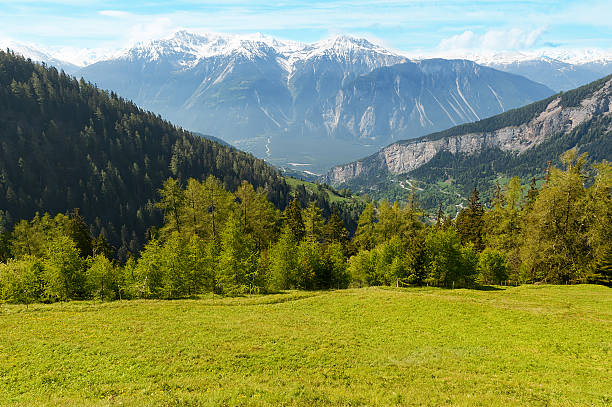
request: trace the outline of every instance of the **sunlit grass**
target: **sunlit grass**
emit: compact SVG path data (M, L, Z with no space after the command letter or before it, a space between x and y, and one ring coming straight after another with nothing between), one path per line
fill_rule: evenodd
M595 286L526 286L493 291L370 288L328 292L294 292L269 296L226 298L206 296L196 300L156 301L80 302L26 306L3 305L0 315L0 405L414 405L545 405L574 406L612 404L612 289Z

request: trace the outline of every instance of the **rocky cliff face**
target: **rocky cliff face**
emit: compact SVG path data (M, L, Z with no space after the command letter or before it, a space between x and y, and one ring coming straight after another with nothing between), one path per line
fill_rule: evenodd
M520 154L536 146L553 137L570 132L598 115L605 116L612 116L612 79L608 78L600 88L582 98L576 106L564 106L562 95L551 98L549 103L528 122L515 126L508 126L485 132L471 132L443 138L428 137L395 143L384 148L377 153L364 159L333 168L323 177L323 181L335 185L341 184L358 177L367 176L380 171L385 171L395 174L403 174L414 170L426 164L441 152L447 152L455 155L460 153L471 155L493 148Z

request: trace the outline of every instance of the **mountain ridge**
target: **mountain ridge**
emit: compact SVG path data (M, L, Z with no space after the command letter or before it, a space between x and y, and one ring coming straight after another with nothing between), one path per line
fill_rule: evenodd
M609 158L607 154L610 138L612 110L612 75L568 92L563 92L527 106L480 121L459 126L412 140L405 140L393 143L374 154L354 162L335 167L322 177L321 181L336 185L350 185L355 188L360 184L359 178L364 180L364 185L386 174L395 175L411 174L435 161L437 166L442 165L446 159L448 166L460 158L465 165L487 151L499 151L497 157L504 156L508 159L518 159L526 153L565 137L575 141L568 141L567 145L557 146L556 150L575 147L582 134L601 138L599 159ZM571 137L579 132L580 137ZM591 149L597 147L591 144Z
M376 82L377 70L405 64L413 68L411 73L394 73L402 83L434 83L435 72L426 72L420 68L434 64L430 61L411 61L406 57L365 40L348 36L340 36L310 44L283 42L267 36L201 36L182 31L171 38L153 41L134 47L115 59L99 62L82 69L79 73L102 88L111 89L143 106L188 129L206 134L211 134L280 166L289 166L293 163L309 165L309 172L320 172L335 164L370 153L394 139L417 136L528 103L554 93L542 85L498 71L488 82L496 91L480 86L478 75L469 75L474 63L464 63L464 73L452 69L455 62L437 63L453 77L437 84L435 95L397 94L400 102L397 108L388 101L395 97L396 88L382 77ZM439 114L439 104L445 104L444 109L461 111L453 120L443 119L436 127L437 119L425 117L432 110ZM454 100L446 107L446 92L451 92ZM488 73L489 68L477 68Z

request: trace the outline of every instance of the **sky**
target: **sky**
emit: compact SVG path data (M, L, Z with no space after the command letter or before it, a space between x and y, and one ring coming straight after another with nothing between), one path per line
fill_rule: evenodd
M48 49L63 50L68 54L84 48L105 52L126 47L140 41L164 37L179 29L228 33L251 33L258 32L276 37L304 42L312 42L338 34L348 34L367 38L389 48L416 55L449 52L459 49L476 53L510 51L526 51L543 48L612 50L612 0L519 0L515 1L495 0L362 0L262 1L231 0L225 1L197 0L24 0L14 1L0 0L0 38L39 45Z

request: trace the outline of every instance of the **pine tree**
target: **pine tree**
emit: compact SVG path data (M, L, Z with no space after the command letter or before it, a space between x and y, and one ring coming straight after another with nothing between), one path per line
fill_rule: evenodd
M440 203L438 209L436 217L436 220L435 229L440 229L445 225L446 221L446 217L443 210L442 205L442 203Z
M374 246L374 231L376 220L374 206L372 203L368 203L359 218L357 229L355 233L354 242L358 249L363 250L371 250Z
M278 237L279 229L279 219L278 212L268 200L263 191L256 192L251 184L245 181L243 182L236 192L236 196L238 199L238 215L242 222L245 231L255 242L257 250L261 250L268 247Z
M324 221L321 210L313 200L303 212L304 223L305 227L305 234L306 240L317 242L321 242L324 237Z
M602 283L608 285L612 285L612 249L609 249L596 264L595 271L595 276L594 281Z
M97 238L94 238L92 242L92 249L93 255L101 255L105 257L109 260L113 258L113 250L105 238L103 233L100 233Z
M332 214L326 225L326 235L328 242L335 243L340 243L344 247L346 246L348 239L348 233L344 225L344 221L339 216L337 208L334 206Z
M75 208L69 215L69 220L67 234L75 243L82 258L87 258L93 254L93 244L90 232L89 227L81 215L78 208Z
M526 198L526 205L524 206L530 207L528 208L532 207L536 200L539 192L537 186L535 177L533 177L530 183L529 189Z
M296 242L294 234L288 225L285 225L278 241L275 243L270 252L270 287L274 290L280 290L297 288L300 282L299 273L299 266L296 255L298 243Z
M477 251L481 251L484 249L483 238L483 232L484 220L483 222L484 209L479 200L478 190L474 188L468 207L461 210L457 217L456 222L457 231L463 244L473 243Z
M164 211L167 223L165 227L168 232L176 231L181 233L181 222L183 206L185 197L184 198L184 193L176 179L170 178L164 182L163 186L159 191L162 198L160 202L156 205Z
M586 177L586 155L578 156L576 150L569 150L560 157L565 166L565 171L551 166L548 181L540 191L533 206L524 216L521 256L529 280L563 283L582 278L591 262L591 249L588 244L589 228L592 219L587 212L587 192L584 186Z
M221 251L219 261L218 286L223 293L232 295L245 293L251 291L255 287L250 287L249 282L251 273L256 272L256 266L257 254L254 247L253 242L244 232L239 218L234 215L230 215L223 232L221 236Z
M294 238L297 242L302 241L305 235L305 227L302 215L302 212L299 200L296 198L294 198L289 206L285 210L284 215L284 219L285 223L289 228L293 234Z
M513 211L519 209L519 204L521 199L522 191L521 181L519 177L515 176L510 180L505 189L504 200L506 205L508 209Z

